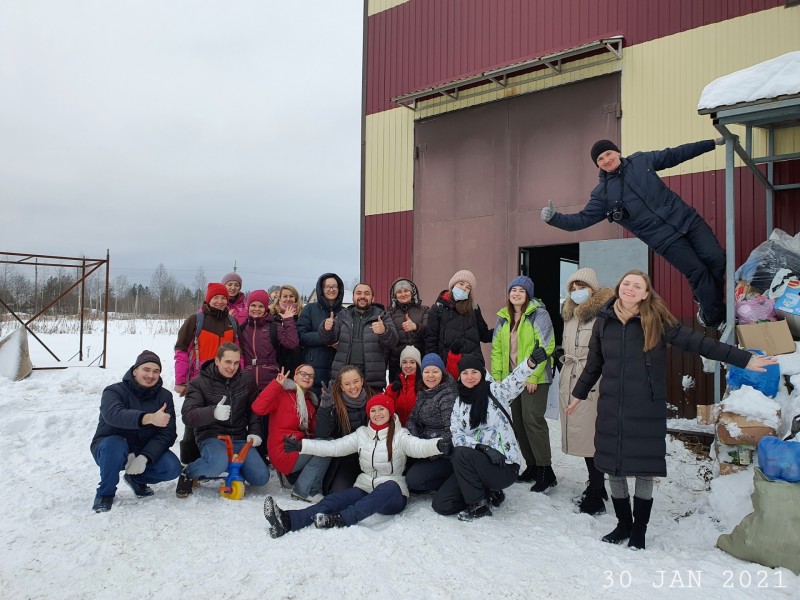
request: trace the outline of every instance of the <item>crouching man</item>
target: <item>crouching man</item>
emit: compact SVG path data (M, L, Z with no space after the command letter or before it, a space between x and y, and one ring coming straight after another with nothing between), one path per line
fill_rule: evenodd
M200 375L189 384L182 408L182 416L184 424L194 429L201 457L185 467L179 479L176 491L178 497L185 498L192 494L193 488L198 479L217 477L228 470L228 457L225 442L216 437L220 435L229 435L237 452L250 440L255 448L262 443L261 417L253 413L252 405L257 395L257 386L251 374L240 370L241 351L238 345L228 342L220 346L214 360L207 361L201 366ZM248 452L241 473L246 482L254 486L264 486L270 477L268 468L257 452Z
M163 388L160 358L154 353L146 349L137 358L135 363L125 375L122 382L106 387L102 394L98 427L91 444L91 452L100 469L101 480L96 493L93 508L96 512L108 512L112 507L121 471L125 471L124 480L138 498L150 496L155 492L147 485L172 480L178 477L181 471L180 461L169 449L176 440L175 414L172 394Z

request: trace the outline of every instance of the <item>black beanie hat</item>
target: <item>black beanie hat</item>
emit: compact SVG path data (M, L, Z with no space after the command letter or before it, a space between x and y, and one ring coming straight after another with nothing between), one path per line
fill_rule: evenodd
M474 354L464 354L458 362L458 369L459 373L467 369L474 369L482 372L486 369L482 358Z
M158 365L159 369L161 369L161 363L160 359L157 354L153 352L148 350L144 350L137 358L135 364L133 365L133 369L137 368L141 365L147 363L154 363Z
M604 140L599 140L592 146L591 151L591 158L594 165L597 166L597 159L599 155L606 151L611 150L618 152L620 151L616 144L609 140L603 139Z

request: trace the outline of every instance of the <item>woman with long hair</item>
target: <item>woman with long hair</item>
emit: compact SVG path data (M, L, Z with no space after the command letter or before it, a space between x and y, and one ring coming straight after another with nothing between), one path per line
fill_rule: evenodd
M628 539L628 546L639 549L645 548L645 536L652 508L653 477L666 477L666 347L670 344L685 351L754 371L766 371L765 366L777 363L772 357L756 356L730 345L715 340L680 324L661 297L656 293L647 274L634 269L624 274L615 288L616 296L599 313L593 329L585 368L572 392L573 399L567 409L569 415L583 402L602 375L595 432L595 467L609 475L612 502L618 521L616 528L601 539L606 542L618 544ZM628 476L635 476L636 480L632 509L627 482Z
M297 289L291 285L285 284L280 287L278 291L278 298L270 307L270 312L276 325L272 328L277 330L277 326L286 320L285 315L287 311L293 311L292 321L296 328L303 309L303 304L302 299ZM298 339L298 344L293 347L283 346L278 353L278 362L280 367L293 374L302 361L303 355L303 351Z
M323 385L317 417L316 432L317 439L335 439L348 435L362 426L367 424L366 403L374 394L371 388L365 384L364 378L359 368L352 365L345 365L327 390ZM351 487L361 471L356 457L352 455L332 458L321 483L322 492L326 495L330 493Z
M498 311L492 346L491 373L494 381L503 381L519 363L527 360L536 344L552 355L555 345L552 322L544 305L533 296L534 284L528 276L517 276L508 285L506 305ZM549 360L539 365L528 378L522 391L511 403L512 425L527 467L519 476L518 480L527 483L535 481L530 491L542 493L557 485L557 479L552 468L549 429L545 416L548 394L553 378L552 364Z

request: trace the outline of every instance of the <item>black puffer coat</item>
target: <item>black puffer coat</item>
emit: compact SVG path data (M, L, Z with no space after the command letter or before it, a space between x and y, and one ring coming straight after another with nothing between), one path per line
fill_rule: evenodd
M748 352L706 337L699 332L683 326L666 327L661 343L648 352L643 352L644 336L640 318L636 315L624 326L613 311L614 298L599 314L593 329L586 366L572 392L573 397L585 400L598 378L602 375L595 434L595 464L600 471L616 476L666 476L666 470L666 349L668 343L683 350L744 368L752 357Z
M412 435L425 439L430 439L439 437L450 440L452 436L450 426L453 407L458 397L458 390L456 382L450 374L445 371L443 381L437 386L430 389L422 389L417 392L415 405L406 423L406 427Z
M386 385L386 358L397 343L397 332L392 321L385 312L382 305L374 304L365 312L362 322L363 349L364 361L364 377L367 384L375 391L382 391ZM335 378L342 367L352 363L351 358L354 322L355 306L351 306L341 311L336 317L333 329L325 330L323 322L318 328L319 338L323 343L331 344L338 342L336 353L331 368L331 379ZM374 334L372 324L377 322L380 316L383 321L386 331L380 335Z
M425 347L425 338L429 307L421 304L417 287L414 283L405 278L399 278L391 285L390 294L391 301L388 313L391 317L398 334L398 342L391 352L389 360L390 381L393 381L400 370L399 366L400 354L405 347L410 345L415 347L422 353ZM395 297L395 285L402 280L410 281L412 289L412 300L410 304L404 305L399 303ZM402 326L407 317L416 324L417 329L409 332L404 331Z
M331 310L336 316L342 309L342 303L344 295L344 285L340 277L333 273L325 273L317 280L316 291L317 302L307 304L303 309L297 321L297 328L301 346L303 350L303 362L313 367L315 372L314 385L314 393L319 395L321 382L328 383L331 379L331 368L336 350L320 340L318 330L320 326L330 315ZM323 282L329 278L336 279L339 289L337 298L331 304L323 295Z
M234 440L245 440L248 434L255 434L264 439L261 418L253 412L251 407L257 395L257 387L251 374L238 369L233 378L228 379L222 376L212 359L203 363L199 376L189 384L181 412L184 423L194 429L198 445L204 440L221 435L229 435ZM220 422L214 418L214 410L224 395L227 399L225 403L231 405L231 413L229 419Z
M712 139L657 151L637 152L626 158L622 158L620 168L611 174L600 169L599 183L591 193L590 201L580 212L573 214L556 214L548 223L553 226L569 231L581 230L600 222L617 207L624 207L623 216L617 223L631 232L658 253L662 253L675 239L686 234L693 220L700 217L694 208L687 204L658 177L657 171L673 167L714 149L716 145Z
M436 353L447 363L447 354L455 340L462 340L464 344L461 354L474 354L483 358L480 343L491 343L493 330L489 329L481 313L479 306L474 305L473 317L462 315L457 312L455 303L449 291L445 290L439 296L436 302L429 312L425 342L425 350L423 354Z

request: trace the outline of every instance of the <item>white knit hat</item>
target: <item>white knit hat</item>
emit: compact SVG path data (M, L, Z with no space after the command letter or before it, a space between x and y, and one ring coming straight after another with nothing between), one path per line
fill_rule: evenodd
M598 280L596 272L590 268L581 268L574 272L568 279L566 283L566 289L569 293L571 284L576 281L582 282L589 286L596 293L600 288L599 280Z
M400 355L400 362L401 364L404 358L411 358L416 362L418 367L420 366L421 362L421 355L418 349L414 346L408 345L402 351Z

